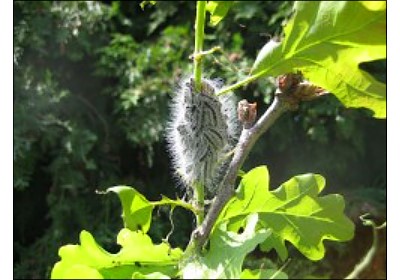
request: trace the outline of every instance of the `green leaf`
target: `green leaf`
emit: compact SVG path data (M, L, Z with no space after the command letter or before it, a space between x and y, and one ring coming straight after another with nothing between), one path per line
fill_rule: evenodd
M212 26L216 26L226 15L228 12L230 8L234 3L234 1L208 1L206 6L206 10L209 11L211 15L210 19L210 23Z
M226 223L220 224L218 228L214 231L210 237L210 250L203 256L194 256L182 269L184 279L238 279L241 274L241 270L244 259L248 253L254 250L257 245L265 240L270 235L270 231L263 229L256 230L256 226L258 221L258 214L254 214L246 217L246 225L243 233L239 234L227 231Z
M295 4L295 14L284 29L285 38L280 44L272 40L264 46L258 55L252 70L252 75L258 77L266 75L278 75L289 72L301 71L307 79L331 92L347 107L365 107L373 110L375 118L386 118L386 85L376 80L369 74L358 67L360 63L382 59L386 58L386 2L326 1L300 1Z
M132 279L171 279L170 277L166 275L159 272L149 273L150 274L145 274L138 272L134 272L132 275Z
M106 192L112 192L117 193L121 202L123 210L122 217L125 227L133 231L137 230L141 230L146 233L149 229L151 224L151 217L154 206L140 193L131 187L125 186L117 186L115 187L108 188Z
M62 279L60 278L67 279L104 279L102 275L96 269L89 267L85 265L77 264L73 264L68 270L67 268L62 276L62 277L57 275L57 272L54 276L52 275L53 280L54 279Z
M122 218L124 223L124 227L134 231L139 230L146 232L150 229L152 212L155 206L159 206L168 205L172 207L178 206L186 209L191 211L196 215L196 211L192 205L180 199L174 200L164 196L163 195L161 201L148 201L143 195L133 188L128 186L117 186L106 189L106 193L113 192L118 194L122 207ZM100 192L100 194L105 194Z
M145 6L147 5L151 5L151 6L155 5L157 1L142 1L140 4L141 9L144 10Z
M51 279L80 278L94 278L98 279L109 278L130 278L139 275L146 275L151 274L158 277L172 277L176 275L177 271L176 265L183 253L179 248L173 249L164 243L154 245L149 236L140 231L131 231L125 228L120 231L117 238L117 242L122 248L117 254L111 254L98 245L91 234L86 231L81 231L80 238L81 245L66 245L60 248L59 253L61 260L55 264L51 273Z
M226 205L219 218L217 223L229 221L228 229L237 230L242 227L247 215L258 212L260 219L259 224L267 229L271 229L272 233L262 245L262 249L267 251L274 248L282 259L287 258L286 240L292 243L303 255L312 260L318 260L323 258L325 251L323 240L347 241L353 238L354 232L354 223L343 214L345 204L341 195L331 194L322 197L318 195L325 187L325 180L322 176L315 174L305 174L294 177L273 191L269 191L269 175L266 166L260 166L250 171L243 177L236 195Z
M288 275L285 273L278 270L272 269L258 269L254 270L244 269L240 276L240 279L288 279Z

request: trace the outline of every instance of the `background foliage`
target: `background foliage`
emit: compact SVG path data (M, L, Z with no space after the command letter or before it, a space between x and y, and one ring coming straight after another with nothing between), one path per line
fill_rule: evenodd
M113 196L93 196L94 192L115 185L131 185L150 199L159 199L161 193L173 197L184 193L175 187L171 177L163 133L167 116L169 99L180 78L190 73L191 62L188 58L193 49L194 2L159 2L141 9L138 2L55 2L51 1L35 2L15 1L14 7L14 278L33 278L48 277L52 265L58 260L57 249L63 244L75 242L82 228L94 234L103 247L111 251L119 251L111 246L120 224L118 199ZM356 221L360 213L369 212L379 219L386 219L386 121L371 118L371 113L363 109L345 109L334 96L329 95L302 105L298 111L285 114L256 145L244 166L246 171L257 165L267 165L271 175L271 186L277 186L294 175L311 172L323 174L326 179L328 192L344 193L348 205L346 211ZM286 20L290 13L292 3L271 1L235 2L226 16L216 27L206 26L205 49L218 45L222 47L224 53L216 53L204 62L205 75L212 78L221 77L228 83L243 79L249 72L258 50L273 36L279 36L282 30L281 22ZM347 274L370 245L370 232L360 227L352 243L328 248L327 259L320 263L310 263L300 255L289 263L286 271L291 278L313 276L341 277ZM273 85L267 78L235 92L239 95L257 103L260 112L268 106ZM175 228L170 240L174 247L186 244L194 222L192 217L178 209L174 212ZM149 234L161 240L171 228L166 209L160 208L157 214L162 222L152 223ZM251 268L258 268L262 262L267 267L280 267L279 259L272 253L267 255L257 252L244 262ZM386 79L386 61L379 61L361 65L383 83ZM375 273L367 276L385 278L383 256L375 262Z

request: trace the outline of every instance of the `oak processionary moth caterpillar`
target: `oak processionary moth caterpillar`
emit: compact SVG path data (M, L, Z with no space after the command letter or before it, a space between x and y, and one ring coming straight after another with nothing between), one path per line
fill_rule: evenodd
M172 157L172 162L176 177L179 178L179 182L185 186L190 191L195 184L202 184L209 192L213 193L221 180L227 167L230 158L229 154L235 146L240 132L240 127L237 119L236 110L237 101L233 94L229 93L219 97L214 94L221 88L222 83L218 81L206 79L202 79L202 85L200 93L195 91L194 82L193 78L188 78L181 81L179 88L173 97L170 108L171 112L170 119L167 126L166 135L169 150Z

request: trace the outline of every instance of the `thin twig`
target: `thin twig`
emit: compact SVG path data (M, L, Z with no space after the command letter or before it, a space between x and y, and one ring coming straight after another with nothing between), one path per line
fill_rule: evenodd
M378 231L379 230L385 227L386 227L386 222L380 226L376 226L374 222L372 220L366 219L364 218L369 214L367 214L360 217L364 224L365 225L371 226L373 230L373 241L371 247L363 258L355 267L352 272L348 275L347 275L345 279L355 279L359 278L360 274L370 265L375 255L376 255L379 244Z

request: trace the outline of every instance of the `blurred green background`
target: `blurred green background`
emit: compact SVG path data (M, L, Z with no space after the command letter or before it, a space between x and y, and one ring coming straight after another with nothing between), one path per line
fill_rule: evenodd
M14 90L13 94L14 184L14 278L48 278L52 267L58 259L58 248L68 243L77 243L80 230L85 229L91 231L100 244L112 252L119 250L115 245L116 234L122 226L120 205L116 195L95 195L95 191L122 184L133 186L152 200L160 199L161 194L174 198L183 195L183 190L175 187L163 132L168 116L168 102L180 79L191 73L192 66L188 56L193 52L194 34L195 1L159 2L141 9L139 1L66 2L44 1L32 2L14 1ZM353 242L340 244L325 242L328 248L326 258L319 262L311 262L291 248L292 259L285 270L291 278L334 278L346 276L369 248L372 236L371 229L362 227L358 215L368 212L378 221L386 220L386 120L374 120L367 109L345 109L332 94L302 105L298 111L287 113L256 144L243 169L247 171L259 165L267 165L270 171L272 187L276 187L294 175L310 172L322 174L327 180L326 193L342 193L347 201L346 212L358 226ZM223 52L207 57L204 66L204 76L211 78L222 78L227 85L246 77L259 50L271 37L282 35L282 25L290 15L293 2L261 1L236 2L218 27L206 26L205 49L221 45ZM258 103L259 113L268 108L274 88L271 79L262 79L236 91L237 96ZM194 218L182 210L175 210L173 217L177 222L170 240L173 246L185 247L194 225ZM381 247L369 270L363 274L363 278L386 278L386 232L381 232ZM157 242L164 238L171 228L167 208L156 211L150 234ZM249 266L279 267L283 264L274 252L266 254L256 251L245 263ZM360 65L381 81L386 82L386 60Z

